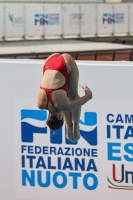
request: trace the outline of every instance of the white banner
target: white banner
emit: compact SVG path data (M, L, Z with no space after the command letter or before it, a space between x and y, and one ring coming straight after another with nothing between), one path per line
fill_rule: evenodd
M47 111L38 109L36 103L37 95L42 77L42 70L44 61L24 60L0 60L0 67L1 94L0 103L1 118L0 131L0 158L1 164L0 169L0 200L16 200L20 199L27 200L51 200L55 199L62 200L74 199L79 200L86 200L90 199L97 200L117 200L132 200L133 184L133 105L133 95L132 91L133 79L132 80L133 68L131 62L100 62L96 61L88 62L76 61L79 71L79 83L83 82L89 86L93 93L93 99L82 106L80 122L80 137L79 141L74 143L67 140L64 126L60 129L56 131L52 131L47 127L46 122L48 115ZM84 96L84 91L79 86L79 95ZM9 90L5 92L5 86Z
M44 35L44 26L45 22L44 15L44 11L43 4L25 4L25 8L26 20L25 18L26 24L26 37L40 37Z
M80 31L81 35L89 35L87 36L91 35L91 36L96 34L96 4L81 4L80 7L80 12L81 16L80 23L81 26Z
M129 15L130 19L130 25L129 28L130 26L129 30L131 35L133 35L133 4L129 4L129 8L130 16Z
M88 194L90 199L109 199L107 200L118 199L125 200L125 196L130 200L132 200L131 192L133 189L133 171L132 167L133 157L133 145L132 141L133 135L133 115L132 102L130 101L92 100L83 106L80 124L80 129L81 139L76 143L72 143L65 139L65 127L59 130L52 132L45 126L48 115L47 111L37 110L35 104L35 98L23 98L17 98L14 102L14 115L15 161L15 174L16 180L15 184L16 188L15 192L17 198L39 200L47 199L51 200L56 199L63 200L71 199L72 195L78 200L83 199L88 200Z
M114 23L113 14L113 5L111 4L98 4L97 11L97 28L98 36L103 35L112 35L113 33L113 27Z
M116 35L126 35L133 33L133 4L123 4L82 4L45 4L14 4L8 3L10 4L5 4L5 9L3 12L3 4L0 4L0 37L4 37L4 33L6 38L21 38L26 35L26 37L33 37L33 38L45 36L58 36L62 35L67 36L74 36L78 37L79 35L86 36L92 36L98 33L98 36L108 35L112 35L113 32L115 36Z
M62 33L62 15L61 4L45 4L44 10L45 28L45 36L60 36Z
M80 32L80 20L83 16L81 13L80 15L79 6L78 4L64 4L63 7L63 35L66 36L73 35L78 36Z
M4 18L3 14L4 15L3 11L4 13L3 4L0 4L0 37L1 39L4 35L4 28L3 30L4 26L4 19L3 16Z
M6 4L5 7L5 34L6 38L12 37L16 38L14 37L20 38L24 36L24 15L23 4Z
M129 30L128 29L128 15L129 13L128 8L128 4L115 4L113 5L114 7L114 34L119 35L124 35L122 34L127 35Z

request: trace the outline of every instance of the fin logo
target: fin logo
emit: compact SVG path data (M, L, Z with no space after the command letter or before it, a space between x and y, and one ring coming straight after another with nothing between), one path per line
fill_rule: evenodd
M44 26L45 25L59 25L59 19L60 21L59 16L59 14L58 13L56 14L35 14L34 17L34 22L35 26L38 25Z
M124 13L114 13L116 14L108 13L103 13L103 24L107 23L108 24L120 24L124 23Z
M22 109L21 112L21 141L23 142L30 143L34 142L34 134L47 134L48 132L46 124L47 116L47 111L41 110L28 110ZM81 136L88 144L92 146L96 146L97 144L97 113L93 112L85 112L84 115L84 122L80 120L80 134ZM63 128L60 129L56 131L50 130L50 143L53 144L62 144L63 138L62 139L63 136L62 131L63 133ZM77 142L73 143L66 138L65 143L69 145L76 145L79 143Z

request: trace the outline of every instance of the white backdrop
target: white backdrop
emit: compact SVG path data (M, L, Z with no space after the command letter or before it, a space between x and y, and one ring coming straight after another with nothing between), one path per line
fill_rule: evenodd
M5 25L6 23L5 29L5 33L7 38L10 37L19 37L17 38L24 36L24 11L23 6L25 5L21 4L5 4L5 10L6 8L5 17Z
M46 19L48 22L49 23L45 25L45 35L48 36L60 36L62 33L62 15L61 4L55 4L49 5L51 4L45 4L44 12L46 16L47 15L48 15Z
M80 25L80 18L81 16L81 18L85 16L81 15L80 16L79 6L78 4L64 4L63 7L63 33L65 36L70 35L75 35L77 36L80 32L79 27L80 29L79 23Z
M129 8L130 16L129 15L130 20L130 24L129 29L131 30L129 30L131 35L132 33L133 35L133 4L130 4Z
M45 26L43 25L44 15L44 8L43 4L26 4L26 5L25 9L26 8L25 12L26 16L26 37L40 37L44 35L44 28Z
M97 20L98 20L97 23L97 27L98 25L97 31L99 36L102 35L112 35L113 33L113 28L114 24L112 20L113 10L113 5L111 4L98 4L97 13L98 13Z
M84 4L80 6L80 10L81 8L80 12L83 16L83 19L81 19L81 25L80 32L81 30L80 34L82 35L86 35L88 36L90 35L92 36L96 34L96 4Z
M123 34L127 35L129 30L128 17L129 12L128 8L128 4L121 4L123 5L118 4L114 4L114 11L115 17L114 30L114 34Z
M62 36L76 37L85 36L90 36L95 37L95 35L101 36L121 35L132 35L133 33L132 19L133 9L133 4L129 3L113 4L63 4L36 4L31 3L25 4L16 4L4 4L0 4L0 10L1 8L0 17L0 37L3 36L6 38L13 38L17 37L22 38L22 36L26 37L30 37L34 39L42 37L55 36L59 37ZM3 9L5 5L5 10Z
M3 29L4 25L3 20L4 20L3 11L3 4L0 4L0 38L4 36L4 30Z
M87 62L79 61L77 62L80 74L79 83L85 82L90 87L93 92L93 99L87 103L82 107L81 122L80 121L81 138L77 144L68 144L65 140L64 127L60 136L58 136L59 132L54 133L50 136L49 130L44 130L45 134L34 134L40 132L42 127L46 127L45 123L47 112L38 110L36 104L36 100L42 76L42 71L43 61L27 60L0 60L0 67L1 92L0 105L1 116L0 137L0 158L1 162L0 179L0 199L9 200L19 200L34 199L38 200L47 199L51 200L55 199L64 200L76 198L78 200L83 199L88 200L88 196L92 200L103 199L113 200L111 199L132 200L132 193L133 187L132 178L133 146L132 142L133 134L132 126L133 122L133 110L132 106L133 96L132 89L133 81L132 77L133 69L131 62ZM84 95L83 89L79 88L79 96ZM83 151L91 152L90 156L85 154L79 153ZM59 139L63 138L60 142L54 141L57 135ZM39 153L41 147L44 147L43 152ZM78 162L81 162L81 166L76 167ZM31 136L34 131L33 143ZM58 148L58 155L54 155L57 150ZM88 134L88 138L82 139L87 136ZM52 148L50 154L49 149ZM68 150L69 152L62 154Z

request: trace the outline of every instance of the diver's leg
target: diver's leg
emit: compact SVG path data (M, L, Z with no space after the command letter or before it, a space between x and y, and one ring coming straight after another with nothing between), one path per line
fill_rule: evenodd
M67 113L67 111L63 111L65 124L66 128L66 138L71 141L72 141L72 113L68 111Z
M69 99L72 101L78 98L80 98L78 94L78 85L79 75L79 71L76 63L72 57L68 54L63 54L64 60L65 58L66 64L68 64L70 66L71 70L68 77L68 91ZM73 125L72 128L72 137L73 141L77 141L80 138L79 123L81 111L81 107L79 107L77 108L70 113L72 114L68 114L68 119L70 116L70 119Z

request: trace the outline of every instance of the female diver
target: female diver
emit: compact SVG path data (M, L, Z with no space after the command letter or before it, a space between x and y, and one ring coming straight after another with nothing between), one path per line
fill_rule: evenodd
M84 89L85 93L85 95L81 97L78 94L78 85L79 73L78 68L75 61L74 60L70 55L65 53L61 54L57 53L53 54L47 58L43 68L43 77L41 83L40 89L38 94L37 105L39 109L45 109L49 111L49 115L47 120L46 123L49 127L50 129L55 130L56 130L62 127L65 120L66 130L66 136L70 141L75 142L80 139L79 120L80 120L81 106L91 99L92 99L92 91L84 84L80 84L80 86Z

